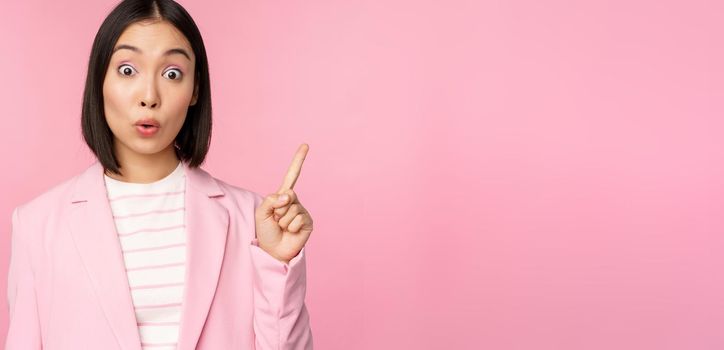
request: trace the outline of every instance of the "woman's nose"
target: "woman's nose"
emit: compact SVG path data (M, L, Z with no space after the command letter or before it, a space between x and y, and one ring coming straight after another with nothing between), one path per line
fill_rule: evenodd
M142 107L150 106L150 108L155 108L158 106L160 98L157 88L155 79L152 77L143 82L143 84L140 99L140 103Z
M150 105L150 108L155 108L157 106L157 102L151 102L146 99L145 99L141 101L141 106L144 107Z

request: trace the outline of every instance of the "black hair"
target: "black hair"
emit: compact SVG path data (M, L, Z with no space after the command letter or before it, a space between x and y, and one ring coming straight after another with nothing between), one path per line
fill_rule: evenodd
M181 5L172 0L123 0L110 12L101 25L95 37L90 55L83 98L81 122L82 132L85 141L105 170L120 175L120 166L114 153L113 134L105 119L103 95L103 84L115 44L122 33L130 24L146 20L165 20L175 26L188 40L195 56L195 75L196 103L189 107L185 121L174 141L174 148L178 158L188 162L190 167L198 167L203 163L210 145L212 125L212 114L208 63L204 44L199 30L192 18Z

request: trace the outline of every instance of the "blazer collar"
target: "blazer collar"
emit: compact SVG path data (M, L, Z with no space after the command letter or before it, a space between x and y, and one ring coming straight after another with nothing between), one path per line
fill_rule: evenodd
M71 202L72 208L69 221L71 234L104 313L122 350L142 350L123 257L107 195L104 179L104 167L96 160L77 179L72 189ZM186 269L180 330L177 350L191 350L195 348L211 305L216 288L224 254L229 222L229 212L216 198L225 194L212 176L200 168L189 168L188 163L182 162L186 176L185 206L186 240Z
M71 202L85 201L90 198L99 194L100 187L102 187L102 194L106 197L104 178L103 180L104 169L99 161L94 161L88 168L79 175L72 192ZM213 177L201 168L191 168L186 161L181 161L187 178L187 184L198 191L206 194L210 197L222 196L224 193Z

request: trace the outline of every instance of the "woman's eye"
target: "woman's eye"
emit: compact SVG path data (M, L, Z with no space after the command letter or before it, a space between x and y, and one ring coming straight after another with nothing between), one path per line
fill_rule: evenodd
M129 76L133 74L135 70L133 67L127 64L124 64L120 66L118 70L121 74L125 76Z
M181 78L182 74L182 72L178 69L173 68L175 69L170 69L165 72L163 76L168 78L169 79L174 80L178 80Z

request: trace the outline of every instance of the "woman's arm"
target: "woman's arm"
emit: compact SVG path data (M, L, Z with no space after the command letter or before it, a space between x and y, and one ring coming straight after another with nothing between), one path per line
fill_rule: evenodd
M254 310L253 325L256 338L254 347L258 350L312 350L313 344L308 312L304 302L306 291L306 273L305 246L313 230L313 221L311 215L301 203L293 188L301 171L301 167L309 149L308 144L301 144L297 151L278 191L265 197L255 192L255 235L250 244L250 253L253 266Z
M255 344L257 350L313 350L312 336L308 313L304 302L306 291L306 264L304 248L286 264L274 258L259 247L257 239L253 239L250 247L252 261L254 265L254 311L253 324L256 337Z
M5 350L38 350L42 348L41 334L40 330L35 290L34 275L31 267L26 240L28 234L22 230L19 217L19 208L15 208L12 215L11 252L8 275L7 296L9 315L9 327L5 346Z

